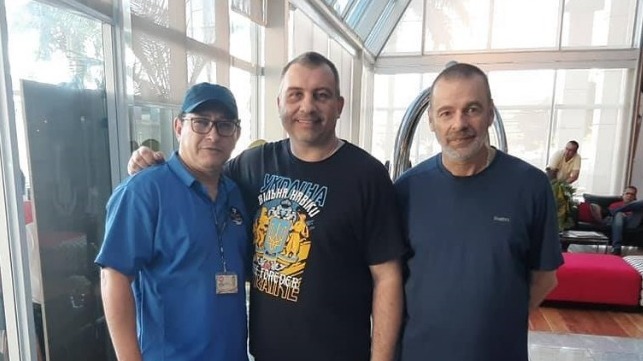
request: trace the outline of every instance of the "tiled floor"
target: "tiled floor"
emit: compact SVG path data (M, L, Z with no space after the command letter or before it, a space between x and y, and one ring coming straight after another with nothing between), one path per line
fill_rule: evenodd
M529 332L529 347L530 361L643 361L643 339L623 338L615 337L569 334L560 334L540 332Z

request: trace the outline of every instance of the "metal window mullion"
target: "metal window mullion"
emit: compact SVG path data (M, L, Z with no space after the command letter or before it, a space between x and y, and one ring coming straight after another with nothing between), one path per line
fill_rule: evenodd
M81 3L76 0L37 0L40 2L44 3L53 7L60 8L62 5L80 15L86 17L90 19L98 20L104 23L114 24L113 18L108 15L101 12L88 5Z
M230 36L231 32L230 28L231 22L231 8L228 1L217 1L215 4L215 15L217 20L215 23L215 43L213 47L224 50L225 56L221 58L217 57L215 61L216 63L216 83L228 86L230 85L230 68L231 64L230 49Z
M426 30L427 24L427 16L426 12L427 6L427 1L429 0L423 0L422 3L422 29L420 54L425 56L425 45L427 29ZM408 11L408 7L407 5L407 10L405 11Z
M25 227L20 220L24 220L24 212L22 206L21 192L16 188L20 181L19 172L20 168L19 163L12 88L8 55L8 32L5 1L0 0L0 188L0 259L0 272L5 309L0 311L6 314L6 326L8 341L9 359L14 360L36 360L35 345L35 332L31 302L31 294L30 277L26 243Z
M561 50L562 48L563 25L564 19L565 4L565 0L559 0L559 18L557 26L558 26L557 33L558 37L556 47L557 50Z
M552 133L554 129L556 119L556 98L557 94L556 90L557 88L558 74L560 70L554 70L554 74L552 94L550 109L551 112L550 115L548 127L548 134L546 142L545 154L546 156L545 161L545 165L548 165L550 157L550 151L552 140Z

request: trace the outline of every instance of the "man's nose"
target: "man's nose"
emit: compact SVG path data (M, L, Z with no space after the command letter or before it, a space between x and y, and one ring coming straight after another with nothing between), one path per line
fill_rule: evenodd
M214 139L218 137L219 137L218 130L217 132L216 126L213 122L212 125L211 129L207 132L206 137L210 139Z
M305 94L302 98L300 105L300 112L306 113L310 113L314 111L316 108L315 100L313 95L311 94Z
M460 111L459 111L454 114L453 121L453 127L457 129L464 129L468 127L469 123L469 122L468 118L466 114Z

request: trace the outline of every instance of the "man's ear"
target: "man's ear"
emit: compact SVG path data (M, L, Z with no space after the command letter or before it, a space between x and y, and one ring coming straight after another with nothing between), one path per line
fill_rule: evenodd
M343 110L345 100L343 96L339 96L338 98L337 107L337 118L339 119Z
M495 116L494 104L492 100L490 102L489 110L488 108L489 116L489 122L488 126L490 127L493 124Z
M178 142L180 139L181 134L183 127L183 120L178 117L177 116L174 120L174 124L173 125L175 136Z
M435 131L432 117L429 110L427 118L429 123L429 127L432 132L436 132Z

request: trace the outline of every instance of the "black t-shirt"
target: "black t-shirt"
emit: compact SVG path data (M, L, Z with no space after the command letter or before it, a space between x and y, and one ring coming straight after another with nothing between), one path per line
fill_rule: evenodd
M258 361L273 360L368 360L370 356L371 311L373 286L369 266L402 257L405 249L401 234L393 186L383 165L363 150L347 142L332 156L320 162L304 162L291 155L288 139L246 151L228 164L227 172L239 185L246 196L249 211L255 215L253 226L254 239L253 278L250 303L250 350Z

